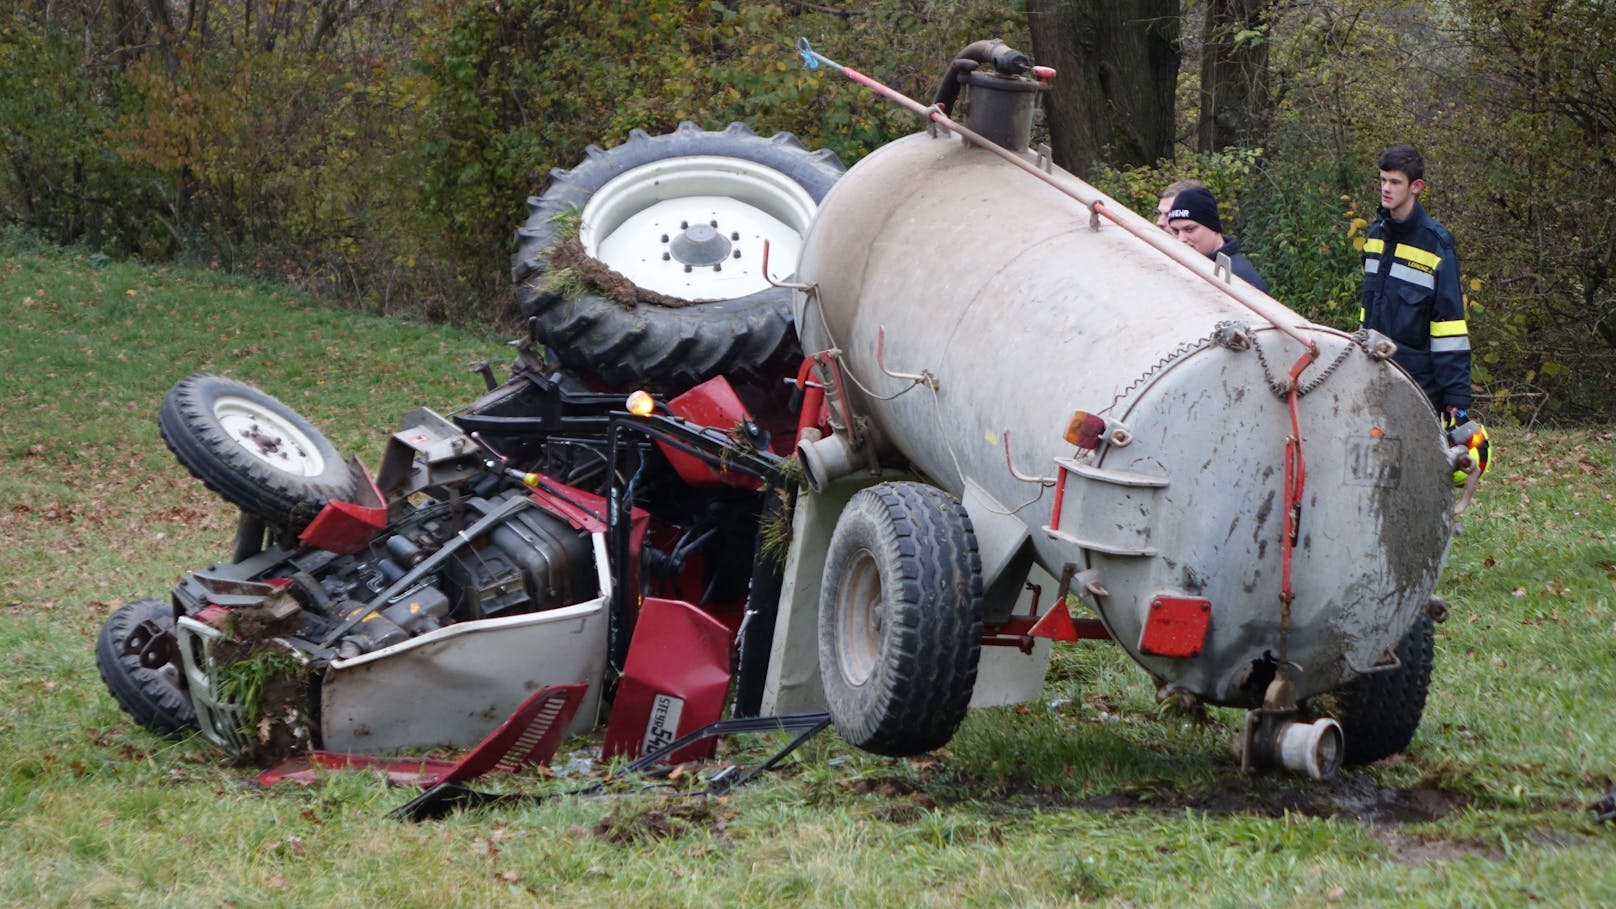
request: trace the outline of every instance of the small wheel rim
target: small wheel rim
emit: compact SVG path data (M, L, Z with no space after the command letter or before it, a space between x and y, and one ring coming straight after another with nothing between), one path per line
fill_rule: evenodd
M881 648L883 609L880 572L873 554L866 550L861 550L853 557L838 593L837 612L837 658L839 668L845 680L853 687L863 686L875 673Z
M762 267L763 242L769 242L770 274L777 280L793 271L817 205L807 190L781 171L743 159L719 156L685 156L642 165L613 178L593 194L580 215L579 239L587 253L641 288L696 302L741 298L771 287Z
M253 458L281 472L305 478L322 476L326 469L326 460L311 437L282 415L256 401L239 396L225 395L214 400L212 414L231 441Z

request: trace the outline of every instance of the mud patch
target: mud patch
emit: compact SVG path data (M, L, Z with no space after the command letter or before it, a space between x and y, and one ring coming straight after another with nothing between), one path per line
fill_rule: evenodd
M908 779L890 777L888 778L862 778L840 781L838 785L852 792L862 795L877 795L890 798L916 796L927 803L927 807L935 807L935 801L920 785Z
M1428 783L1406 788L1383 788L1364 777L1345 777L1323 782L1280 784L1272 778L1243 779L1217 792L1189 799L1184 807L1210 814L1251 814L1278 817L1287 813L1322 818L1343 818L1376 825L1394 825L1437 821L1468 802L1465 796Z
M577 237L573 236L562 241L552 248L550 263L553 270L570 269L582 277L605 297L627 308L632 308L641 303L673 308L690 305L690 301L638 287L631 281L589 255Z
M1393 860L1401 864L1419 866L1471 856L1479 856L1495 861L1501 861L1507 857L1502 851L1475 843L1434 837L1411 836L1393 828L1378 827L1370 831L1371 836L1387 847Z
M627 804L613 809L594 826L593 833L599 840L616 845L633 845L680 838L704 830L715 837L725 836L725 817L714 803L703 797L684 798L647 805Z
M1398 825L1436 821L1468 803L1467 797L1425 782L1408 788L1381 788L1365 777L1345 777L1323 782L1309 782L1269 777L1240 777L1213 791L1189 794L1153 789L1123 790L1082 799L1074 803L1077 807L1103 811L1144 810L1178 813L1189 810L1209 815L1248 815L1278 818L1287 814L1321 818L1338 818L1373 825Z

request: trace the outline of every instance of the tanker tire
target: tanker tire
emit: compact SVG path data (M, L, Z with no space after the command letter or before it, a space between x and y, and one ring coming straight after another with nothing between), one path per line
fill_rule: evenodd
M115 611L102 626L95 647L96 662L102 679L119 706L141 726L163 737L180 737L198 729L198 723L190 697L180 685L178 668L171 665L156 670L142 665L137 655L125 652L123 645L135 628L145 621L153 620L166 629L172 629L174 619L171 605L155 599L141 599L126 604Z
M627 141L606 151L590 145L584 161L571 170L552 170L549 189L528 201L529 218L517 232L517 250L511 263L518 307L524 319L532 319L538 339L565 365L615 388L646 386L681 391L722 373L732 379L777 377L792 369L801 355L794 328L791 289L770 287L745 296L670 307L641 303L631 307L595 293L569 297L544 286L551 271L550 253L571 234L555 217L583 209L594 194L610 180L637 167L680 157L715 156L742 159L777 171L804 189L816 205L844 171L839 159L828 149L810 153L795 137L783 132L764 139L738 121L721 132L705 131L686 120L674 132L654 137L635 129Z
M977 545L970 519L957 499L925 483L882 483L855 493L838 520L828 550L818 621L819 664L829 712L844 740L864 750L890 756L918 755L948 743L963 720L974 688L983 631L983 589Z
M1369 764L1402 751L1408 747L1421 721L1430 683L1434 657L1434 620L1423 612L1395 651L1401 665L1394 670L1363 676L1335 693L1336 720L1340 723L1345 740L1344 763L1351 765Z
M301 531L330 500L353 500L356 487L347 465L332 444L314 426L281 401L246 383L218 376L201 374L182 379L171 388L159 408L159 428L164 441L182 465L222 498L273 527Z

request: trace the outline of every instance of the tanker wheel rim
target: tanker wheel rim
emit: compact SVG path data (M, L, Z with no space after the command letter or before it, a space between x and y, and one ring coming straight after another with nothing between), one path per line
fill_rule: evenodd
M303 430L285 416L257 401L234 395L221 395L211 403L211 413L229 439L250 457L282 473L304 478L318 478L327 470L326 461L315 441Z
M881 652L884 613L880 570L874 555L868 550L860 550L852 559L838 593L837 610L837 664L843 678L852 687L862 687L874 677Z
M741 158L707 155L677 157L645 164L618 175L594 192L580 214L579 239L586 253L644 289L691 301L737 299L771 288L770 276L792 272L817 205L808 190L780 170ZM769 275L763 269L764 241L769 244Z

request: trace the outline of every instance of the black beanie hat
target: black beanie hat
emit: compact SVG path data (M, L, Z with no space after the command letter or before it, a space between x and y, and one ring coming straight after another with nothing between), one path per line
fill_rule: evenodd
M1207 188L1194 188L1183 191L1175 197L1168 215L1169 222L1182 219L1192 220L1212 230L1221 234L1222 230L1216 199Z

